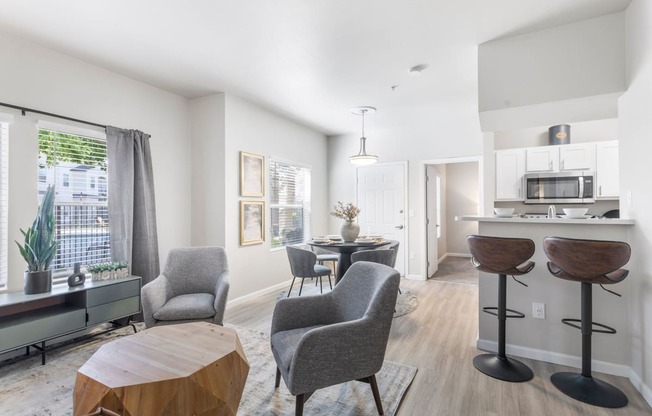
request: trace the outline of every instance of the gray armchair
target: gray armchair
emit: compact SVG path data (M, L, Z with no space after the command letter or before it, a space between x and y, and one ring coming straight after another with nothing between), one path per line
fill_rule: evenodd
M174 324L192 321L205 321L222 325L229 287L227 258L224 249L220 247L193 247L172 249L169 254L163 271L157 278L142 287L141 293L144 321L147 328L157 325Z
M276 388L282 376L289 390L296 398L296 416L302 415L304 402L318 389L353 380L364 381L370 384L379 414L384 414L376 382L375 374L382 368L400 279L397 271L384 265L367 262L359 262L352 265L331 292L322 295L282 299L276 305L272 319L271 336L271 348L277 365Z

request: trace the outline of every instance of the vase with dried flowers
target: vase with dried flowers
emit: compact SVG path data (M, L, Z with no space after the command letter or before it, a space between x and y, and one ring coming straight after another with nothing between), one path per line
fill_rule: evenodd
M360 225L354 222L355 219L361 211L357 206L350 202L345 205L339 200L336 205L334 205L331 215L344 220L344 222L341 228L341 233L342 237L345 242L354 242L360 233Z

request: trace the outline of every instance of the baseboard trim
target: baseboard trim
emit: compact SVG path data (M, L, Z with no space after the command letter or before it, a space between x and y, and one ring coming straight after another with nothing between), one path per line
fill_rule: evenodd
M634 370L630 368L629 379L633 385L641 394L647 403L652 407L652 388L644 383L643 381L639 376Z
M424 280L422 276L421 275L409 274L401 277L412 280L418 280L422 281Z
M581 357L560 353L547 351L520 346L506 344L506 353L515 356L577 368L581 368ZM630 366L596 360L592 360L592 370L600 372L630 378L632 372ZM477 339L477 348L485 351L496 352L498 349L497 341L493 341Z
M469 258L473 257L469 254L465 253L445 253L443 256L438 259L438 264L445 260L445 259L449 257L464 258Z
M291 279L286 281L251 293L231 300L227 302L227 307L233 307L241 304L245 302L273 292L281 289L289 287Z

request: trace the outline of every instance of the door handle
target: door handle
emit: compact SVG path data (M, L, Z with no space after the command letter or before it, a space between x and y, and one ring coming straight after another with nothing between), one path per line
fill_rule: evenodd
M403 225L399 225L394 227L396 228L394 229L398 229L401 230L405 227Z

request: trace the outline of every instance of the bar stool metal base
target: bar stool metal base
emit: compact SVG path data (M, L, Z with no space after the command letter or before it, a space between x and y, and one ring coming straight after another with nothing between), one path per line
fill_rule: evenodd
M555 387L568 396L579 401L596 406L607 408L620 408L626 406L628 402L627 396L617 388L610 384L601 380L590 377L586 377L578 373L566 372L560 372L552 375L550 379Z
M483 354L475 357L473 361L475 368L487 375L497 379L512 382L522 382L527 381L533 378L533 372L528 366L517 360L506 357L501 357L495 354Z

